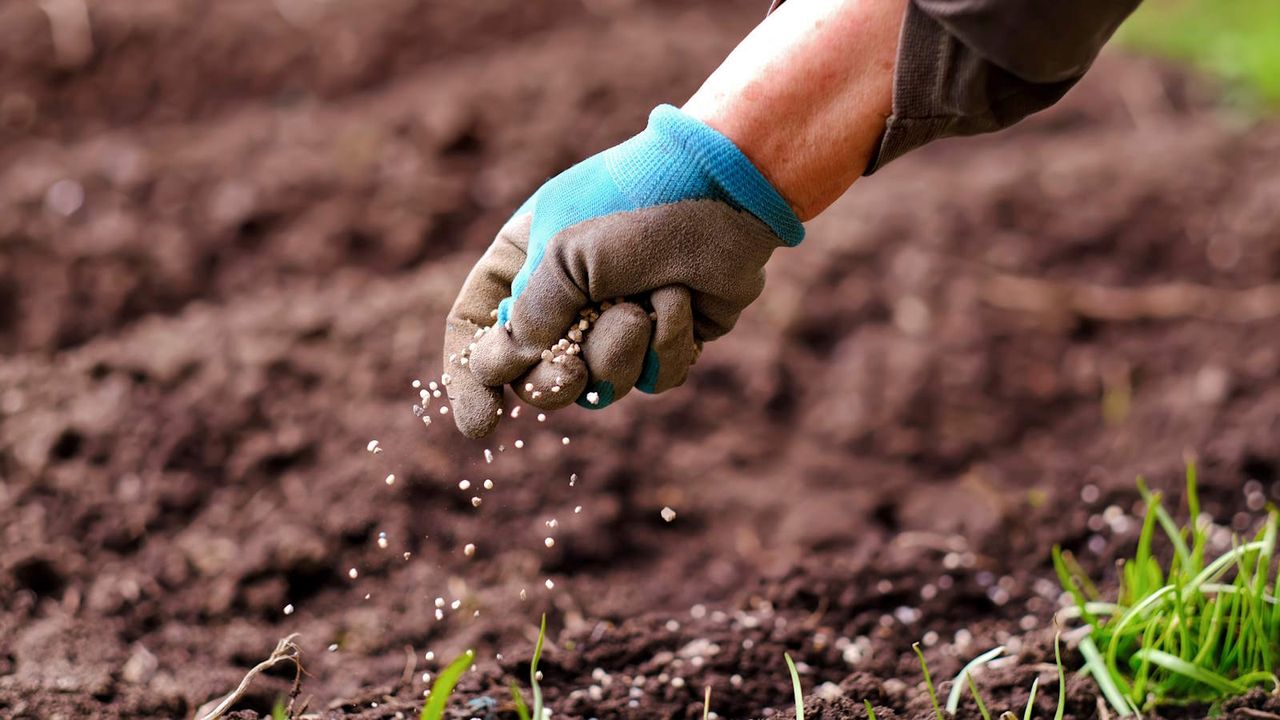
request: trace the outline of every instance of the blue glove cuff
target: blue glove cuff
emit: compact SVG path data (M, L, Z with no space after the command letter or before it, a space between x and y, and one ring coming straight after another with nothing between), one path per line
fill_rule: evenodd
M804 228L787 202L731 140L707 125L670 105L661 105L651 112L647 129L631 140L604 154L605 165L619 186L633 192L643 189L647 197L631 197L636 206L649 206L686 198L704 197L713 194L760 219L788 246L797 246L804 238Z

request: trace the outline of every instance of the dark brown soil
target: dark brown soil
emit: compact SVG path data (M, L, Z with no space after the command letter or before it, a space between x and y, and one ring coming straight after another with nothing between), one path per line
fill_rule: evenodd
M938 144L861 183L770 267L770 287L732 335L708 348L686 387L659 398L635 397L606 412L562 411L541 425L527 412L487 445L462 440L442 418L425 430L412 413L411 379L434 377L443 315L466 270L512 207L554 171L637 130L654 103L681 100L761 14L759 3L338 1L312 16L290 14L309 2L90 3L94 55L60 65L37 3L0 7L0 457L0 717L184 717L231 688L288 633L299 632L310 710L328 717L416 717L429 673L466 647L480 658L454 702L460 717L512 717L506 679L525 679L539 614L551 621L543 686L556 718L700 718L705 685L720 718L785 717L792 711L784 650L801 662L811 718L861 717L864 698L885 718L930 717L910 643L924 638L936 678L999 642L1018 660L981 676L991 706L1017 709L1051 657L1058 594L1048 550L1059 542L1107 578L1133 531L1091 531L1104 508L1134 509L1134 475L1176 489L1187 452L1200 458L1207 511L1227 526L1247 528L1246 482L1280 496L1280 317L1242 304L1242 290L1280 282L1280 130L1217 110L1201 86L1143 61L1109 57L1060 107L1002 136ZM289 692L293 672L283 666L256 682L238 708L253 718ZM1100 305L1078 300L1095 283L1148 290ZM1095 690L1072 679L1070 715L1095 716ZM1242 718L1280 704L1259 693L1228 708ZM496 481L477 510L457 481ZM1198 287L1225 301L1177 308ZM462 602L436 621L436 596ZM1041 717L1057 698L1048 681ZM487 466L482 449L507 447Z

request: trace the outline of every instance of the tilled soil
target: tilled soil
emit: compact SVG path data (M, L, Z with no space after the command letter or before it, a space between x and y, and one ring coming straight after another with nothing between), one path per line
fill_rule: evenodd
M638 130L654 103L682 100L761 14L756 2L427 3L401 0L89 4L94 52L85 58L58 56L36 3L0 7L0 237L0 717L189 717L296 631L306 670L299 699L326 717L414 717L431 674L466 647L478 654L454 704L460 717L513 717L506 680L525 679L539 614L551 622L542 685L557 717L701 718L704 686L720 718L786 716L791 692L781 653L800 661L811 718L861 717L864 698L884 717L930 717L910 643L922 639L936 678L999 642L1018 659L981 676L990 706L1018 709L1051 658L1058 593L1048 553L1063 544L1106 583L1137 529L1105 509L1135 510L1134 475L1176 490L1187 454L1199 457L1206 511L1235 530L1256 523L1244 490L1280 498L1280 130L1223 113L1200 85L1143 61L1110 57L1059 107L999 137L939 143L862 182L771 265L769 287L730 336L709 346L685 387L658 398L632 397L602 413L566 409L540 423L528 409L486 444L463 440L434 409L430 428L414 417L412 379L434 380L444 313L465 272L510 210L547 175ZM255 682L238 708L252 718L289 694L293 673L283 666ZM1096 716L1095 690L1073 678L1069 714ZM1260 693L1231 706L1241 717L1280 706Z

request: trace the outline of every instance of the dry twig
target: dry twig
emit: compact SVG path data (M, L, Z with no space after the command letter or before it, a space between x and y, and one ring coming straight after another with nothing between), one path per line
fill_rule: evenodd
M199 720L216 720L221 717L237 702L242 698L255 678L260 674L285 661L294 663L297 673L294 683L295 692L300 690L300 679L302 672L302 666L299 658L301 650L294 642L298 634L293 633L279 641L270 656L247 672L240 682L236 689L221 699L204 704L196 712L195 717ZM212 709L207 709L212 705Z

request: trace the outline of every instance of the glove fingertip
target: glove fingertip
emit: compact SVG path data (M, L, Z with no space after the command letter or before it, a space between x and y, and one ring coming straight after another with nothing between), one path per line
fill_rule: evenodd
M452 407L455 424L460 432L468 438L477 439L485 437L495 429L501 418L499 411L502 407L502 393L494 388L481 386L455 396L451 395Z

